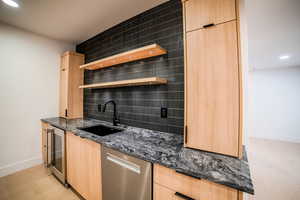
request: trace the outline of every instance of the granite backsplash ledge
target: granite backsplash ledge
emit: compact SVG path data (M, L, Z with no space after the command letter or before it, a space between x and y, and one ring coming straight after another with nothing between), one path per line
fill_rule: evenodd
M183 135L173 134L133 127L124 125L118 127L124 129L124 131L102 137L78 129L78 127L88 127L98 125L102 125L111 126L111 123L93 119L78 119L68 120L61 118L49 118L47 119L42 119L42 121L85 138L89 139L113 149L117 150L123 153L139 158L143 160L162 165L191 176L204 179L234 188L247 193L253 194L254 190L251 178L248 161L245 154L243 159L239 159L227 156L196 150L185 148L183 146Z

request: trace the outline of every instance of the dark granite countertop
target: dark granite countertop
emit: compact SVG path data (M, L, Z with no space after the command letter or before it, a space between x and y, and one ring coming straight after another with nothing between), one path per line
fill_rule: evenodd
M254 194L254 190L252 182L246 153L242 160L231 157L218 154L195 150L183 147L183 136L174 134L121 125L117 127L124 129L124 131L102 137L77 129L79 127L86 127L98 125L104 125L111 126L111 123L92 119L74 119L68 120L61 118L50 118L41 120L59 128L71 132L84 138L90 139L111 148L135 157L154 163L160 164L191 176L204 179L231 187L247 193Z

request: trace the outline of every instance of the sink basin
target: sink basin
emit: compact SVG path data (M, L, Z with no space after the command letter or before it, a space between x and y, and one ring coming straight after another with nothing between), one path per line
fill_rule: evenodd
M100 136L104 136L119 132L124 131L120 129L119 129L106 126L100 125L96 125L98 126L94 126L85 128L77 128L84 131L89 132L96 135Z

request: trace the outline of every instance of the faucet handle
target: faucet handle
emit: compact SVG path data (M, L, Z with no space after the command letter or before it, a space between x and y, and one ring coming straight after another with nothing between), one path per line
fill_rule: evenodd
M113 118L113 125L116 126L120 123L120 120L117 118Z

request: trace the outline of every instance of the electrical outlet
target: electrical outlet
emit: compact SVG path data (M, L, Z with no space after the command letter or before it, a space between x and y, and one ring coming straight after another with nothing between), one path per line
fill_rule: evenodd
M162 107L161 110L161 118L167 118L168 114L168 108Z
M103 111L101 109L101 104L98 104L98 112L99 112Z

